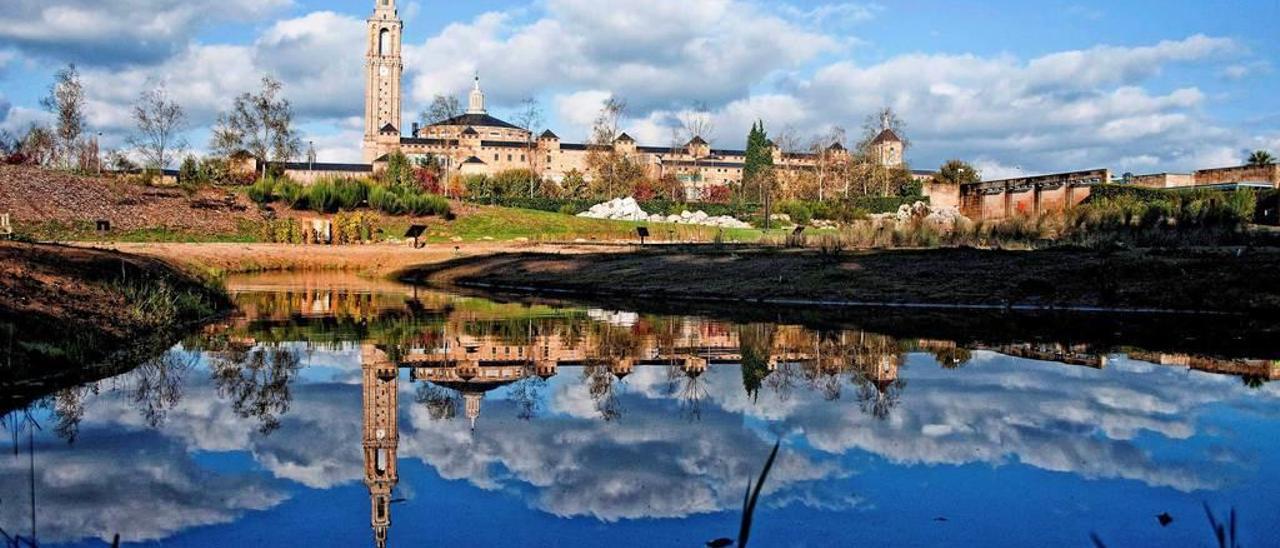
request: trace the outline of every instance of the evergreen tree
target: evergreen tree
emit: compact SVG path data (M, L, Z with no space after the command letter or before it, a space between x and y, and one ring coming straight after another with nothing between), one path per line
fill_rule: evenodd
M760 180L773 165L773 158L769 146L768 137L762 121L754 123L748 137L745 159L743 185L747 188L754 188L759 186Z

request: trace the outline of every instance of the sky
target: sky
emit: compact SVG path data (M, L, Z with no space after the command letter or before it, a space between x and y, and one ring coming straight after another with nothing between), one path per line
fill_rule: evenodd
M855 137L878 108L892 106L905 121L911 167L928 170L953 157L974 162L988 179L1020 174L1105 167L1117 172L1154 173L1241 164L1252 149L1280 152L1280 43L1275 32L1280 0L1128 1L909 0L870 2L719 0L481 0L459 1L395 0L405 25L404 126L408 127L436 94L463 95L478 71L493 114L510 120L524 98L539 100L547 127L566 140L583 140L604 99L617 95L630 105L623 129L647 145L672 145L672 125L700 105L710 110L713 128L705 137L717 147L741 148L752 122L762 119L771 134L804 148L839 126ZM282 81L304 140L314 143L320 161L358 161L362 131L365 24L374 0L4 0L0 5L0 129L17 132L49 117L38 105L59 66L76 62L87 86L90 131L103 133L103 147L121 147L132 128L130 109L140 92L163 84L189 113L191 150L203 152L216 114L268 74Z

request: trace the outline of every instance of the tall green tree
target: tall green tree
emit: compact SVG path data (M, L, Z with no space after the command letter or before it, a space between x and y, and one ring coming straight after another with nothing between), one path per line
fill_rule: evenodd
M1248 165L1251 166L1257 167L1274 165L1276 162L1274 157L1270 152L1259 150L1252 153L1248 160Z
M770 149L768 136L762 121L754 123L748 136L745 157L743 184L749 188L759 188L763 186L759 184L767 175L769 170L773 165L773 157Z

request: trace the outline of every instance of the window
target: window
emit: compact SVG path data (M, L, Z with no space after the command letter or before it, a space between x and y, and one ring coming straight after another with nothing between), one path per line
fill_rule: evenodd
M382 56L391 54L391 32L387 29L382 29L380 33L378 54Z
M512 162L513 160L513 156L512 154L508 154L507 156L507 160L508 162Z
M500 160L499 154L494 154L494 161L497 162Z

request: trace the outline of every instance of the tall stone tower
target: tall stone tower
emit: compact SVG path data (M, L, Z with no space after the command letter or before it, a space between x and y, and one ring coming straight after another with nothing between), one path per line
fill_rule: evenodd
M401 103L403 64L401 54L403 23L398 17L395 0L375 0L375 9L368 23L368 49L366 59L366 123L363 147L363 155L366 163L370 163L380 155L387 144L394 146L398 144L402 121Z
M391 524L390 519L392 492L398 481L397 461L398 443L398 429L397 414L398 398L397 365L389 360L386 353L367 343L362 346L362 370L363 404L362 445L364 456L365 482L369 490L371 505L371 523L377 548L386 547L387 534Z

